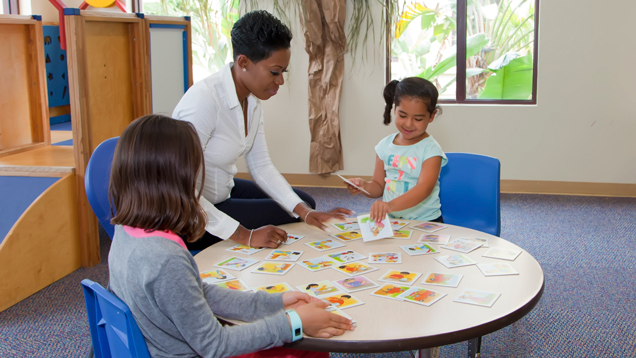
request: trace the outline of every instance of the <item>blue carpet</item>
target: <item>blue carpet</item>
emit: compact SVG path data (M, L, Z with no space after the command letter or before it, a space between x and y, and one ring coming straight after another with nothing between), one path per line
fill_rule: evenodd
M20 177L0 176L0 244L7 234L25 210L32 204L34 200L60 178L42 177Z
M50 130L59 131L71 131L72 129L71 122L69 121L65 122L50 125Z
M51 145L60 146L72 146L73 144L73 139L70 139L65 141L54 143Z
M616 198L503 194L501 198L502 218L502 237L524 248L538 260L545 272L546 286L542 299L530 313L512 325L484 337L482 345L482 357L568 357L636 357L636 300L634 296L636 284L636 198ZM81 269L46 288L0 314L0 357L81 357L90 343L80 283L86 277L105 285L108 273L105 262L110 241L102 230L102 264L89 269ZM360 196L352 197L343 189L301 188L316 199L320 211L338 206L347 207L360 214L366 212L373 201ZM379 354L332 354L332 358L411 358L411 351ZM440 358L465 357L467 350L466 342L441 347Z

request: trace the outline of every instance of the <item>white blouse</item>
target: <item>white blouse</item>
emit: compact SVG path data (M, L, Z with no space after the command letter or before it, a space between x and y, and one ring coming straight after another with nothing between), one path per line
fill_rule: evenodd
M173 112L173 118L191 122L196 129L203 148L205 163L205 181L200 202L208 217L206 231L213 235L226 240L237 230L239 223L212 205L230 198L230 192L234 185L233 179L237 171L236 162L240 156L245 155L249 171L257 185L291 215L297 217L292 211L302 200L298 197L289 184L274 166L269 155L265 137L262 109L260 100L250 94L248 98L248 134L246 138L243 114L232 77L231 63L226 65L218 72L194 84L184 95Z

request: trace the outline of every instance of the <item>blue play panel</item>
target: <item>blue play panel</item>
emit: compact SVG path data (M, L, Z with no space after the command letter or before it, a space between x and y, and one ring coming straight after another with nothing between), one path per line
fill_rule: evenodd
M22 177L0 176L0 243L3 241L7 234L23 213L43 192L61 178L41 177Z
M50 129L54 131L70 131L72 130L71 123L69 120L68 122L64 122L50 125Z
M70 139L65 141L54 143L51 145L58 146L72 146L73 144L73 139Z

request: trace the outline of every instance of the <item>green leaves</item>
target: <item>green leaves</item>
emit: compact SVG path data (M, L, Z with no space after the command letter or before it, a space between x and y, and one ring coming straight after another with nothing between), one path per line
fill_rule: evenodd
M483 92L479 95L478 99L513 100L526 100L530 99L532 94L533 72L533 62L530 54L519 58L517 53L508 53L493 62L489 68L493 73L487 79Z
M453 51L452 55L445 58L433 68L431 67L427 68L417 76L431 81L448 70L456 66L456 51ZM489 41L484 33L480 33L467 38L467 57L473 56L483 48Z

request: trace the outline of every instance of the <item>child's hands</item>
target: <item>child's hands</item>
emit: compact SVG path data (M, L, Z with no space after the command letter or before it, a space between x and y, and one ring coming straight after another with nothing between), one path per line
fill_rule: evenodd
M357 186L366 190L365 185L366 184L365 180L364 180L360 178L350 178L349 180ZM347 184L347 188L351 194L356 195L362 191L359 189L345 182Z
M339 315L324 310L329 305L326 303L321 301L319 302L313 302L297 308L296 310L303 324L303 332L309 336L320 338L327 338L344 334L348 330L353 331L354 327L349 319Z
M282 297L285 309L286 310L292 309L296 309L301 306L313 302L323 302L319 299L311 296L306 293L294 291L288 291L283 293Z
M370 209L370 219L379 222L386 218L386 214L392 212L392 211L390 207L390 204L381 200L378 200L373 203Z

